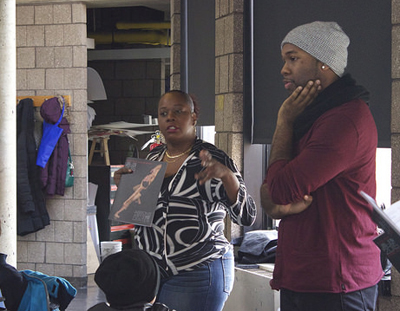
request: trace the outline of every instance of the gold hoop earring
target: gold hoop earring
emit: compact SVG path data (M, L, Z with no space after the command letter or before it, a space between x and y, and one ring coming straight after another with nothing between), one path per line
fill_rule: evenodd
M160 141L162 144L166 144L165 137L164 138L163 134L160 133Z

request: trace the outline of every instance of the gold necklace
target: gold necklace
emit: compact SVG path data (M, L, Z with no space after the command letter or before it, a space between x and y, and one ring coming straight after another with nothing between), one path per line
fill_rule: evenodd
M169 154L167 150L166 151L166 156L171 159L175 159L180 157L188 153L189 153L192 148L192 146L190 146L189 149L188 149L185 151L177 155L172 156L170 155Z

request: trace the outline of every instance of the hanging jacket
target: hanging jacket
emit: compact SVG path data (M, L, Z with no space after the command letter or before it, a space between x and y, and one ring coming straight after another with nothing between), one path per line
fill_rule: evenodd
M45 197L40 185L40 176L39 168L36 164L36 145L34 137L34 111L32 99L27 98L20 101L17 106L17 234L21 236L38 231L46 226L51 222L46 208Z
M68 120L64 116L58 126L63 129L63 131L53 152L44 168L41 168L41 184L46 194L51 195L55 195L55 194L63 196L65 191L65 181L67 168L68 154L68 150L69 144L67 134L71 133ZM40 112L43 119L48 123L55 124L61 116L62 110L57 96L52 98L47 100L42 104Z

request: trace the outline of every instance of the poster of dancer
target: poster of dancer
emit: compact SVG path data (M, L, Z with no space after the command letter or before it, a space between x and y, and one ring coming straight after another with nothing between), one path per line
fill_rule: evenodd
M125 166L133 170L133 174L123 174L121 178L110 213L109 219L144 226L151 226L155 211L159 192L162 184L166 168L166 163L135 158L126 158Z

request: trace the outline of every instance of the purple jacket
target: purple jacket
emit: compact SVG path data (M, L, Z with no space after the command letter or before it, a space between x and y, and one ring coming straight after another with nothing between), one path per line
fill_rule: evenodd
M48 195L53 195L55 194L63 196L65 189L65 183L67 167L69 142L68 139L67 134L71 133L68 120L64 116L58 126L63 129L63 131L53 152L44 168L41 168L41 177L42 187ZM63 108L61 107L57 97L52 98L47 100L42 104L40 112L43 119L48 123L55 124L60 117Z

